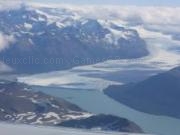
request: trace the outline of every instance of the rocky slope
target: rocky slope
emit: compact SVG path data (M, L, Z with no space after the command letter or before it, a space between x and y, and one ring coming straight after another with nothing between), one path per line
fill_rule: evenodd
M56 98L45 94L40 92L31 92L29 87L27 85L21 84L14 82L5 81L1 81L0 86L0 120L6 121L23 123L32 124L45 124L52 125L66 120L79 118L84 117L88 117L90 114L84 111L77 106L70 103L59 98Z
M76 128L91 129L97 129L107 131L127 132L140 133L142 133L143 132L141 128L139 127L134 123L126 119L117 117L115 116L110 115L106 115L100 114L101 115L96 115L86 118L85 118L78 120L71 120L63 122L57 125L59 126L72 127Z
M43 125L55 126L57 125L67 127L82 128L86 127L88 129L99 127L102 130L107 130L123 132L142 132L139 126L132 122L118 117L105 115L93 116L94 115L83 110L77 106L66 101L62 99L53 97L45 94L41 92L33 92L31 88L27 85L15 82L5 81L1 80L0 83L0 121L10 122L15 123L22 123L26 124Z
M180 99L180 67L177 67L167 72L163 73L153 76L148 79L138 83L129 84L120 86L111 86L104 91L107 95L120 102L138 110L148 113L150 113L158 115L164 115L173 117L178 118L180 118L180 109L179 105Z

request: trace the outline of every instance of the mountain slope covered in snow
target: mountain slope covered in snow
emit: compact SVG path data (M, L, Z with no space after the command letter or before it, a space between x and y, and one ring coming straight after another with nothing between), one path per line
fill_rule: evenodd
M140 37L137 31L105 20L97 19L87 18L65 8L47 8L43 7L39 8L34 7L22 6L21 8L8 10L4 10L0 11L0 26L1 32L4 37L8 37L8 45L0 49L0 59L6 64L19 73L37 73L70 68L79 65L91 64L103 61L110 59L137 58L148 55L148 50L147 50L145 41Z
M68 102L62 99L49 96L41 92L31 92L31 88L29 86L22 84L14 82L5 81L1 81L0 86L0 120L5 121L22 123L33 124L53 125L61 122L64 121L75 118L79 118L91 116L91 114L84 111L80 108L79 107Z
M142 129L137 125L127 119L121 118L116 116L106 115L95 115L83 110L77 106L60 98L53 97L48 95L41 92L33 92L31 88L27 85L15 82L5 81L1 80L0 85L0 121L3 121L17 123L21 123L37 125L44 125L55 126L57 125L67 127L77 127L82 128L89 129L96 128L100 130L104 130L113 131L123 132L142 133ZM82 121L87 118L88 121L84 121L83 123L76 123L76 126L73 126L74 121L70 121L73 120ZM94 123L93 127L87 125L91 124L89 123ZM64 121L70 124L70 125L63 124ZM97 119L98 121L93 120Z

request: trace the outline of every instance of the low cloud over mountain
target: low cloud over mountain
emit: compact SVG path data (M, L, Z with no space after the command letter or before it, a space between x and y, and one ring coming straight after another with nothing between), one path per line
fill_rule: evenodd
M0 51L1 51L9 47L9 45L15 42L15 37L14 39L13 35L6 35L0 32Z

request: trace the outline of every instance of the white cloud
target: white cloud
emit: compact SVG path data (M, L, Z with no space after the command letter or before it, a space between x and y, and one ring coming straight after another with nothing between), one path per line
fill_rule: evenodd
M180 11L180 7L157 7L129 6L109 6L105 5L103 6L85 5L81 6L75 5L66 5L50 4L32 3L28 3L31 5L35 7L46 7L53 8L51 7L60 8L64 8L74 12L82 16L89 18L94 18L111 20L122 21L126 22L129 25L143 25L149 28L152 27L153 30L164 31L162 32L175 30L179 32L180 32L180 30L176 29L179 28L180 21L180 17L178 14ZM165 26L166 28L163 27Z
M105 5L100 6L92 5L78 5L62 4L58 4L48 3L48 4L41 2L42 3L34 2L30 1L32 0L13 0L15 1L9 0L0 0L0 9L15 8L19 7L24 3L25 3L34 7L38 7L61 8L65 8L78 13L86 17L100 18L107 19L120 19L125 20L129 23L131 22L135 22L153 24L159 25L161 24L170 25L179 24L180 22L180 17L176 14L180 12L180 7L162 7L134 6L125 6Z
M4 73L13 71L13 69L7 65L2 62L0 62L0 73Z
M31 1L23 0L23 2L26 2L33 7L38 8L42 7L57 8L64 8L68 10L73 13L86 18L93 18L101 20L108 20L120 25L122 25L130 27L136 27L143 28L146 35L143 36L147 36L147 31L152 32L151 34L160 34L157 36L168 36L168 38L174 37L174 35L180 34L180 16L176 14L180 12L180 7L154 7L132 6L111 6L104 5L100 6L90 5L77 6L79 5L52 4L32 3ZM17 0L13 2L3 2L4 4L9 6L4 6L0 4L0 10L4 7L16 7L20 6L22 1L18 0ZM0 49L1 51L1 46Z
M1 51L9 47L9 45L13 43L14 41L15 43L15 39L14 36L10 35L6 35L0 32L0 51Z
M0 0L0 9L16 8L21 6L23 2L34 7L38 7L61 8L65 8L77 13L85 17L102 19L119 20L123 20L130 24L133 23L151 25L179 25L180 23L180 17L176 14L180 12L180 7L166 7L138 6L126 6L104 5L100 6L90 5L79 5L61 4L57 4L47 3L49 4L33 2L30 0L13 0L15 1L9 0Z
M4 10L17 9L21 7L22 1L23 0L12 0L14 1L10 0L0 0L0 10Z
M30 5L32 5L38 7L42 6L44 7L48 7L65 8L71 10L87 17L94 17L106 19L122 19L127 21L132 20L137 20L143 23L154 24L171 24L171 25L175 24L179 24L180 20L180 16L179 16L176 14L180 11L180 7L175 8L173 7L148 7L128 6L99 6L85 5L81 6L69 5L61 5L55 4L57 5L51 4L47 5L43 4L34 4L34 3Z

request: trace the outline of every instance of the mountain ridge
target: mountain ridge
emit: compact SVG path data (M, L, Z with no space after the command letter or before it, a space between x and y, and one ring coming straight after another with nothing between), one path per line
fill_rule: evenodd
M51 71L56 70L67 69L71 68L75 66L82 65L92 64L104 61L110 59L126 59L137 58L145 56L149 54L148 50L147 50L145 41L140 37L136 30L130 29L114 24L108 23L108 26L106 21L100 21L97 19L84 18L80 17L74 13L67 11L63 9L44 8L36 9L24 7L19 8L21 9L17 9L5 11L0 11L0 28L3 34L12 36L15 38L15 42L12 43L6 48L0 52L0 58L4 63L13 68L15 72L22 73L39 73Z
M79 123L79 128L87 127L85 129L92 129L87 126L89 123L95 123L94 119L98 120L95 126L98 126L99 130L104 130L122 132L134 132L143 133L142 129L136 124L126 119L115 116L105 115L97 115L90 113L71 103L60 98L53 97L48 95L41 92L34 92L31 87L25 84L10 81L0 80L0 121L12 123L27 124L35 125L52 126L56 127L57 126L76 128L73 125L74 121L71 120L80 121L86 121L82 123ZM72 125L63 124L63 122L72 123ZM119 119L118 123L115 122ZM92 120L91 116L94 116ZM112 125L109 128L108 125ZM87 118L88 121L84 120Z
M151 77L143 81L137 83L133 83L125 85L119 86L111 86L108 88L103 92L112 98L133 108L144 112L159 115L163 115L178 118L179 120L180 116L179 104L180 88L180 67L177 67L171 70Z

